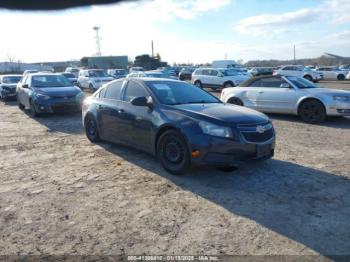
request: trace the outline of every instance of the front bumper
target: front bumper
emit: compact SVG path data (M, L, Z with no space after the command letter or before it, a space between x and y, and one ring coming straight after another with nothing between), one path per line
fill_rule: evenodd
M274 156L275 142L275 135L271 136L273 137L262 143L254 143L248 142L243 139L239 139L242 141L235 141L230 139L208 136L203 134L193 137L190 144L191 152L200 152L194 157L192 153L192 164L197 165L208 165L221 167L224 166L237 166L249 161L269 159Z
M15 88L7 89L2 88L0 92L1 92L1 97L6 98L4 99L11 98L16 98L17 94L16 95L16 90Z
M82 102L78 100L74 99L56 98L55 99L49 100L48 101L42 100L34 100L34 104L37 112L40 113L60 113L73 112L77 112L81 111L81 106Z
M337 104L331 105L326 108L327 114L327 115L332 116L350 116L350 103L339 103Z

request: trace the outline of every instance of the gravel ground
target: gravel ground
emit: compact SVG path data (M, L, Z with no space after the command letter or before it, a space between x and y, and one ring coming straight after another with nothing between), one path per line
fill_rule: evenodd
M277 146L275 158L265 162L248 164L233 172L222 172L212 168L193 169L188 175L178 177L167 174L152 157L128 148L106 143L92 144L86 139L82 129L80 115L56 115L33 119L18 109L15 102L0 103L0 255L78 254L84 255L149 254L190 254L283 255L310 254L333 255L350 254L350 118L331 119L321 125L310 125L300 122L298 117L271 115L277 132ZM350 82L337 84L350 91Z

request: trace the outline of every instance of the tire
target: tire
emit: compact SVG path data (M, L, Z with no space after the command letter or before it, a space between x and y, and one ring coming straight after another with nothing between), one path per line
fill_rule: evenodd
M39 113L36 111L34 103L30 100L30 115L34 118L39 116Z
M243 106L244 105L242 101L238 98L234 97L230 98L227 102L227 103L236 105L241 106Z
M26 107L22 104L21 103L18 97L17 100L18 108L23 111L25 108Z
M203 87L203 85L202 85L201 81L198 80L194 82L194 85L202 89Z
M337 77L337 80L342 81L346 80L345 79L345 75L341 74L340 73Z
M89 115L85 118L84 126L85 128L85 132L88 139L92 142L96 142L100 141L100 138L97 123L94 117Z
M309 75L305 75L304 78L312 82L313 82L313 78Z
M313 99L312 100L308 100L304 102L299 106L298 113L301 119L306 122L314 124L315 123L320 123L324 121L326 117L326 111L322 103L317 100Z
M90 82L89 86L89 90L93 93L94 91L94 87Z
M166 171L172 174L177 175L181 175L185 173L189 169L190 165L190 156L187 144L183 137L178 131L174 130L168 130L162 134L159 138L157 142L157 156L161 164Z
M227 82L223 84L225 85L222 87L226 88L235 87L235 85L231 82Z

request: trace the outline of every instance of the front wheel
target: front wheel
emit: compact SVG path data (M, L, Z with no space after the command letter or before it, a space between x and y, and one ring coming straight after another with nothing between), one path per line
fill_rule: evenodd
M232 82L228 82L226 83L225 83L223 87L226 88L234 87L235 86Z
M199 88L203 88L202 83L199 81L195 81L194 85L198 87Z
M176 175L180 175L185 173L189 169L190 165L190 156L186 141L181 134L177 131L173 130L170 130L163 133L160 137L157 143L157 156L161 164L165 170L172 174Z
M343 74L339 74L341 75L338 75L337 79L340 81L344 81L345 80L345 76Z
M87 116L85 120L84 127L85 125L85 132L88 139L92 142L97 142L101 139L100 138L96 121L93 116Z
M227 103L236 105L241 106L243 106L243 103L239 98L234 97L230 98L227 102Z
M312 82L313 80L313 78L309 75L305 75L304 78L307 79L307 80Z
M308 123L319 123L324 121L326 117L326 112L324 107L322 103L316 100L309 100L302 103L299 108L299 115L302 120Z

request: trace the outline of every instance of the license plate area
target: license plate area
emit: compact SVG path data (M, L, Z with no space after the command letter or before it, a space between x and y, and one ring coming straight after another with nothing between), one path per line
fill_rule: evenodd
M271 150L272 150L271 144L263 144L261 145L257 145L256 148L257 158L262 158L268 156L272 155L271 154Z

